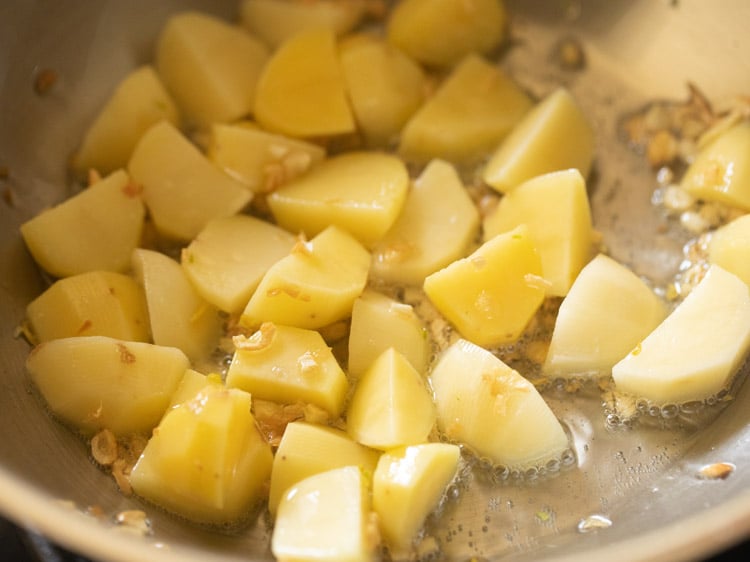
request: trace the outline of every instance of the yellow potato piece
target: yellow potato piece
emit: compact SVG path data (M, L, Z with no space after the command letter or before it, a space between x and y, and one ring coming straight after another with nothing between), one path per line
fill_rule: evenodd
M87 435L106 428L118 435L151 431L159 422L190 362L184 353L176 348L159 346L142 342L128 342L104 336L86 336L51 340L36 347L27 358L26 368L53 414L63 421Z
M437 411L438 428L449 439L465 444L477 454L488 459L494 464L514 470L543 466L546 462L560 458L569 445L567 436L562 426L533 384L488 351L461 338L451 345L439 358L430 375Z
M67 337L100 335L131 341L150 341L148 313L143 291L133 278L119 273L103 271L94 271L68 277L57 281L27 306L26 315L31 328L38 342Z
M238 343L226 376L226 386L244 389L258 399L284 403L302 402L315 405L325 410L335 419L343 411L349 388L346 376L321 335L316 331L265 323L250 337Z
M252 198L252 193L241 184L224 173L214 165L171 124L162 121L149 129L140 140L130 160L128 168L132 178L143 187L143 197L158 231L164 236L183 241L190 241L214 218L230 216L244 208Z
M164 26L157 42L155 56L157 70L187 120L194 125L205 127L211 123L231 121L252 114L257 82L269 55L268 48L244 29L204 13L189 11L172 16Z
M736 275L750 285L750 245L750 215L743 215L713 232L708 244L709 262L720 266L724 269Z
M593 240L593 231L591 213L584 179L578 170L572 169L541 175L525 182L504 196L497 207L483 221L483 239L488 240L500 233L509 231L522 224L526 225L541 258L543 276L550 284L546 294L553 296L565 296L582 268L592 258Z
M178 406L192 399L207 386L222 387L223 385L221 375L214 373L207 375L190 368L185 371L181 380L172 396L168 410Z
M268 204L277 222L291 232L302 232L309 237L315 236L331 225L335 225L347 231L366 246L371 246L384 235L397 219L406 198L409 184L408 170L400 159L392 155L379 152L352 152L329 158L317 166L308 173L273 192L268 198Z
M212 524L235 523L247 518L253 509L264 497L265 486L269 478L272 461L272 451L259 433L250 409L251 397L244 391L208 385L193 398L170 410L158 426L130 475L130 482L135 493L171 512L195 522Z
M317 28L292 36L278 48L267 63L259 79L254 108L255 118L262 127L271 131L295 137L316 137L352 133L357 127L347 98L346 89L339 62L334 31Z
M744 121L725 131L702 149L685 173L681 181L681 187L696 197L710 201L718 201L750 212L750 123Z
M550 172L573 168L577 168L583 177L587 177L592 164L594 148L594 133L584 114L568 91L561 87L551 93L530 110L496 149L483 171L483 180L499 192L507 192L531 178Z
M442 67L453 66L469 53L489 53L501 43L505 36L506 14L503 1L498 0L404 0L396 4L387 23L387 36L389 41L425 65Z
M368 146L386 148L394 144L404 124L421 105L426 97L427 87L425 74L419 64L401 51L381 39L360 35L342 42L339 51L343 74L356 120Z
M176 125L179 123L179 113L173 100L154 69L150 64L134 70L121 81L85 133L83 140L74 157L73 167L82 176L91 169L95 169L101 174L108 174L126 166L131 154L139 139L150 126L162 120L166 120Z
M273 265L268 271L242 313L240 323L247 327L257 328L263 321L309 329L317 329L349 317L355 300L362 292L366 284L369 269L370 255L365 248L344 231L336 227L330 227L308 242L301 241L297 243L290 254Z
M491 347L516 341L520 336L530 320L544 300L545 288L540 257L533 244L529 230L524 224L511 231L498 235L486 242L472 254L427 277L424 283L424 290L437 309L454 325L462 336L481 346Z
M475 163L492 152L531 108L533 103L526 93L496 65L473 53L462 60L433 94L409 120L403 129L398 150L405 159L423 163L435 158L441 158L456 163Z
M467 254L475 240L479 227L479 213L453 165L443 160L433 160L412 184L398 218L382 239L373 246L372 277L387 282L410 285L421 285L427 275L435 272Z

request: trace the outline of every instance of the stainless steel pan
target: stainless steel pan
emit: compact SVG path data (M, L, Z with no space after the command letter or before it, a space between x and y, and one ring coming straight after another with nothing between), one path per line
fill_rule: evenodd
M116 513L145 507L135 499L122 497L111 480L89 460L85 444L46 415L22 370L29 345L15 334L27 304L45 285L18 235L19 224L67 195L66 161L83 130L125 70L149 59L154 36L170 12L189 5L232 18L235 2L197 2L7 0L0 4L0 192L0 312L0 512L18 523L96 559L177 561L269 559L267 522L262 516L250 530L223 535L190 526L147 507L153 533L143 536L113 522ZM750 387L745 383L732 403L707 427L663 431L657 427L607 429L598 395L551 393L548 399L574 435L578 466L532 481L491 483L477 475L457 501L449 501L430 530L444 559L575 560L695 560L750 537ZM503 62L529 90L540 96L561 81L581 100L598 133L597 166L591 194L596 223L613 255L659 283L671 277L680 263L681 236L662 232L663 218L649 200L656 181L644 160L617 137L619 118L655 97L684 98L688 79L701 87L712 100L750 91L750 6L742 0L631 0L508 0L508 6L515 15L514 43ZM581 72L564 71L549 62L553 47L564 36L575 36L584 46L588 66ZM717 462L733 463L737 468L726 480L699 479L701 466ZM578 524L591 516L605 516L613 525L583 533ZM49 69L57 79L45 94L34 90L35 79Z

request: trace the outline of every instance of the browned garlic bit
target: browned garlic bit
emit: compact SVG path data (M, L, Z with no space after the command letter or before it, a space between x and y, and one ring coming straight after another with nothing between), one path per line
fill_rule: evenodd
M699 470L699 477L706 479L726 479L733 473L736 467L732 463L721 462L715 463L704 466Z
M266 348L271 345L276 333L276 328L274 324L269 322L264 322L256 332L249 337L242 335L235 335L232 339L235 349L242 351L258 351Z
M109 466L113 464L118 457L118 444L115 436L109 429L101 429L90 441L92 456L96 462L103 466Z

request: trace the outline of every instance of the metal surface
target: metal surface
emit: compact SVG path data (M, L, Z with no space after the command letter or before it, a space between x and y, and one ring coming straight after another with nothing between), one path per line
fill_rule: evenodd
M22 370L29 345L15 334L27 304L45 285L18 236L18 226L43 208L67 196L66 161L88 122L125 70L148 60L153 38L171 9L190 4L231 17L234 2L112 2L39 0L0 3L0 166L9 170L0 187L8 195L0 205L0 350L0 513L96 560L184 560L218 560L268 559L267 524L262 516L252 528L236 533L219 534L190 526L147 506L155 533L140 538L113 525L111 517L120 510L145 508L138 500L121 496L112 481L89 460L84 443L46 415ZM448 560L476 557L509 560L684 560L700 558L750 535L750 387L745 383L733 402L706 427L607 429L598 393L548 392L547 399L570 430L579 460L576 466L534 481L490 483L478 470L467 476L471 485L443 508L439 523L430 529ZM655 180L642 159L616 137L618 118L656 96L685 97L685 80L696 82L714 99L750 91L750 39L739 27L750 19L750 6L742 1L592 1L515 0L507 3L515 16L515 42L502 62L533 94L542 95L562 81L580 99L598 134L597 165L590 192L596 223L613 255L659 283L673 275L680 261L681 237L662 228L663 219L649 201ZM568 73L549 64L550 51L560 37L573 34L583 42L589 63L584 72ZM738 469L725 481L698 479L699 467L714 462L732 462ZM59 79L43 97L32 89L37 72L53 68ZM578 532L578 522L592 515L605 515L613 526L586 533Z

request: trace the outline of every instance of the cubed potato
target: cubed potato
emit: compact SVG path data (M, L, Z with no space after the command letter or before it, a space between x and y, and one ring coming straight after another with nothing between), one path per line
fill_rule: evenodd
M372 277L386 282L409 285L421 285L426 277L468 254L477 236L480 220L478 211L465 188L455 168L447 161L433 160L412 184L398 218L382 239L373 246Z
M460 450L457 445L445 443L424 443L390 450L381 455L373 477L373 509L377 513L379 526L385 542L396 557L401 553L408 554L408 550L417 537L428 515L435 510L445 496L446 489L456 476L460 460Z
M355 118L368 146L386 148L394 144L403 126L416 110L422 105L427 93L426 76L420 65L410 57L384 40L370 36L360 35L342 42L339 51L342 70Z
M145 342L150 340L148 313L143 291L133 278L119 273L103 271L94 271L68 277L57 281L27 306L26 315L33 333L38 342L67 337L102 335L124 340Z
M252 198L252 193L240 183L230 177L215 166L173 126L163 120L149 129L140 140L130 160L128 168L133 180L142 186L144 199L157 229L164 236L182 241L192 240L211 219L233 215L243 209Z
M153 342L159 345L176 347L182 350L195 365L207 361L218 346L223 327L223 320L214 306L204 300L195 290L178 262L164 254L152 250L136 249L133 254L132 263L134 273L145 293Z
M740 278L716 265L712 265L702 280L664 321L658 326L625 357L613 367L612 374L617 390L663 405L705 400L715 395L728 386L750 350L750 289Z
M165 415L130 474L130 482L136 494L171 512L195 522L213 524L239 523L247 518L264 497L272 463L272 451L258 431L250 408L251 398L249 394L238 389L226 389L219 386L207 386L192 399L172 409Z
M357 126L347 97L346 88L339 62L334 31L323 28L316 28L308 31L303 31L289 38L276 50L266 65L259 79L254 108L255 119L267 130L295 137L318 137L344 134L354 132Z
M204 127L214 122L229 122L251 114L253 109L257 82L269 55L267 46L244 29L205 13L189 11L172 16L163 27L156 46L155 63L159 73L188 122L199 127Z
M370 491L368 480L357 466L346 466L311 476L293 485L282 498L271 538L271 551L277 560L308 562L364 562L375 560L373 536L369 529L370 521Z
M389 41L419 61L430 66L444 67L453 66L469 53L489 53L504 41L506 30L506 14L503 1L495 0L405 0L395 5L387 24L387 36Z
M503 197L496 208L483 221L483 235L485 240L524 224L528 227L533 241L541 257L543 278L550 283L547 292L548 296L565 296L582 268L591 259L593 251L593 231L591 213L584 179L576 168L537 176L521 184Z
M347 409L346 417L348 433L358 442L373 448L384 450L405 445L425 443L435 423L435 409L430 391L422 377L404 356L393 348L389 348L380 354L358 381Z
M235 351L227 373L226 383L228 387L236 387L250 392L255 398L282 403L292 403L301 402L317 406L326 411L335 419L342 413L349 389L348 380L329 347L317 331L265 323L251 337L235 339Z
M714 231L708 243L709 262L720 266L724 269L736 275L750 286L750 215L744 215L730 222Z
M591 168L594 152L594 133L586 117L567 89L560 87L535 105L512 130L490 157L482 173L484 181L499 192L507 192L531 178L550 172L575 168L586 178Z
M549 376L558 377L591 375L596 376L609 376L613 365L623 358L664 319L667 313L666 305L646 283L628 268L607 256L599 254L583 268L559 308L543 371Z
M457 329L461 335L479 345L490 347L512 342L518 339L544 300L546 283L542 277L541 259L533 243L529 230L524 224L513 230L496 236L486 242L468 257L455 261L443 269L432 274L425 279L424 290L434 305Z
M73 167L78 174L83 176L91 169L97 170L100 174L107 174L126 167L131 154L141 136L154 124L164 119L178 126L179 121L179 113L173 100L154 69L150 64L135 69L121 81L87 130L73 160Z
M239 7L240 23L275 49L288 39L301 32L317 28L329 29L337 35L342 35L357 26L365 14L367 6L365 0L316 0L312 2L305 0L241 0Z
M371 255L357 241L344 231L336 227L330 227L308 242L301 241L297 243L290 254L273 265L268 271L243 311L240 322L247 327L257 327L265 321L308 329L317 329L349 317L355 300L365 288Z
M750 212L750 123L743 121L725 131L703 148L685 173L680 183L681 187L696 197L709 201L717 201Z
M238 215L215 219L207 223L194 240L181 253L181 264L192 284L205 300L227 313L241 312L269 268L278 261L289 254L297 239L293 235L269 222L246 215Z
M26 368L53 414L63 421L87 435L106 428L118 435L140 432L150 432L158 423L169 404L172 396L189 364L188 358L177 348L159 346L142 342L128 342L103 336L87 336L56 339L37 345L27 359Z
M20 231L26 245L35 261L52 276L63 277L96 270L123 272L129 268L131 251L140 243L144 222L145 211L140 188L134 185L124 171L118 170L56 206L40 213L20 226Z
M272 515L276 514L279 503L290 487L309 476L344 466L355 466L370 474L375 470L380 453L354 441L344 431L324 426L295 421L288 424L282 438L274 458L272 470L268 506Z
M411 305L399 302L371 289L365 289L353 304L348 343L348 371L351 377L357 378L365 372L381 353L392 347L403 355L420 374L426 373L431 351L429 337L425 326Z
M212 126L207 155L212 162L231 176L245 185L256 194L270 192L306 172L325 158L326 150L321 146L305 141L267 132L246 123L238 124L216 124Z
M172 396L169 407L167 411L192 399L208 386L219 387L223 387L223 382L220 374L214 373L206 375L189 367L185 372Z
M448 439L464 443L477 454L488 459L494 464L516 470L542 466L548 461L560 458L569 445L567 434L560 423L533 384L488 351L461 338L451 345L440 357L430 376L436 404L438 428Z
M461 61L434 93L409 120L403 129L398 150L405 159L421 163L437 158L465 164L476 163L491 153L531 108L532 102L528 95L496 65L477 55L469 55Z
M329 158L314 168L308 173L279 188L268 197L268 204L277 222L291 232L302 232L309 237L315 236L332 224L346 230L366 246L371 246L387 232L396 220L403 206L409 186L408 172L403 162L395 156L379 152L352 152Z

